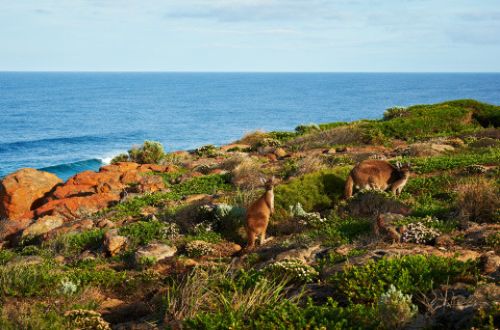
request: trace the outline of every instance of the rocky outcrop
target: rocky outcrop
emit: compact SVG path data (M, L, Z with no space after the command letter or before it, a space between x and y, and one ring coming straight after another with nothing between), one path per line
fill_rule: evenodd
M134 192L142 193L149 192L157 192L165 189L165 184L160 176L150 175L151 172L168 172L176 170L173 166L168 166L149 164L142 165L130 162L124 162L102 167L99 172L88 171L82 172L72 177L64 184L57 187L52 194L48 195L48 202L34 210L34 216L37 217L48 215L59 215L67 219L73 219L82 216L94 213L111 205L119 201L123 192L128 189L129 185L134 184Z
M58 177L50 173L28 168L24 168L7 176L0 182L0 218L15 220L26 218L32 218L32 210L43 203L43 199L54 187L62 182Z
M67 219L73 219L94 213L111 205L112 203L120 200L120 194L108 192L109 193L97 193L89 196L81 197L73 197L56 200L52 200L35 210L35 216L39 217L47 215L59 215Z

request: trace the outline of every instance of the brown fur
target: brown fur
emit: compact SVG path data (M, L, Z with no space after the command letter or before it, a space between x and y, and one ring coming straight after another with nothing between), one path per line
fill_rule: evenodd
M257 237L260 237L260 244L264 244L266 232L270 217L274 211L274 193L273 189L274 183L274 177L266 182L265 186L266 190L264 194L252 204L250 206L247 211L246 220L246 229L248 242L247 249L249 250L254 248Z
M400 194L409 177L409 165L397 167L386 161L378 160L366 160L357 164L351 171L347 179L344 194L346 199L352 196L354 188L361 189L372 189L385 191L389 189L396 194Z

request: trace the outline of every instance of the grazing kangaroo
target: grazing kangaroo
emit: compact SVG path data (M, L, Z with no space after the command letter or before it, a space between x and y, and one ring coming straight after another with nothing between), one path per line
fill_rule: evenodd
M260 236L260 244L264 244L266 240L265 237L267 228L271 214L274 212L274 195L273 188L275 184L275 179L273 175L269 180L263 182L266 190L265 193L248 208L246 216L246 228L248 243L246 249L250 250L254 248L257 237Z
M385 190L390 189L395 194L400 194L406 183L410 175L410 165L408 164L402 165L398 162L395 166L386 161L378 160L365 160L356 165L351 171L346 182L344 195L346 199L353 195L353 188L362 189L372 189L385 191Z

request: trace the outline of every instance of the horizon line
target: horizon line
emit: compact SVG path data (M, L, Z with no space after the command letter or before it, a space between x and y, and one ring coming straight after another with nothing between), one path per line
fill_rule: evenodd
M234 73L238 74L245 73L251 74L256 73L284 74L288 74L292 73L297 74L375 74L450 74L499 74L500 71L244 71L246 70L238 71L205 71L203 70L199 71L151 70L0 70L0 73L187 73L185 74L194 73L213 73L217 74L224 73Z

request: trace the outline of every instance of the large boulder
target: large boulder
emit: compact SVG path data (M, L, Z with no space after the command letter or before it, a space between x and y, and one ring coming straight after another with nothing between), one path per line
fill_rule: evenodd
M52 200L35 210L35 215L38 217L46 215L60 215L68 219L71 219L95 213L103 209L120 200L120 194L114 193L97 193L92 195L83 197L73 197L57 200Z
M53 174L35 169L26 168L15 172L5 177L0 183L0 218L6 218L12 220L16 220L33 217L31 211L38 206L42 204L44 198L54 187L63 181Z

